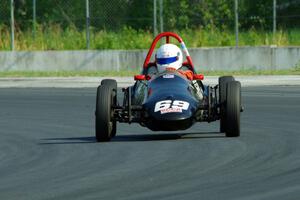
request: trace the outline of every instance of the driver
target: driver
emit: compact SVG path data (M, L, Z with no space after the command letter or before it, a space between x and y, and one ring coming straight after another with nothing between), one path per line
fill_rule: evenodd
M182 74L186 76L189 80L193 80L193 72L190 70L180 70L180 69L182 66L183 61L183 57L181 49L177 46L173 44L164 44L157 50L156 57L156 61L157 69L159 73L166 71L177 71Z
M156 57L156 61L157 69L159 73L166 71L176 71L185 76L186 76L187 79L191 80L191 83L194 88L199 99L203 99L203 92L196 80L193 80L193 71L192 71L188 69L182 69L183 57L181 49L177 46L173 44L164 44L157 50Z

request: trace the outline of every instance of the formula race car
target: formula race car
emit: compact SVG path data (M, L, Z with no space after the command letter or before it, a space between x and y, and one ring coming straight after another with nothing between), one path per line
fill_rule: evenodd
M120 105L117 100L117 82L112 79L105 79L101 81L101 85L97 89L95 120L95 126L96 138L98 142L108 141L116 135L117 127L117 122L122 123L137 123L154 131L175 131L189 129L195 122L210 122L220 120L220 132L224 133L228 137L238 137L240 134L240 112L242 111L241 100L241 84L231 76L224 76L219 78L218 86L207 86L202 83L204 76L196 73L192 60L186 47L181 37L174 33L170 32L165 32L156 36L153 41L143 65L142 73L134 76L135 85L122 89L123 101ZM182 51L185 55L185 61L183 61L179 70L173 70L157 71L158 61L162 64L175 61L179 56L163 59L158 58L152 55L157 43L165 37L165 43L169 44L171 39L179 42ZM185 76L185 71L191 72L189 76ZM153 62L149 61L154 58Z

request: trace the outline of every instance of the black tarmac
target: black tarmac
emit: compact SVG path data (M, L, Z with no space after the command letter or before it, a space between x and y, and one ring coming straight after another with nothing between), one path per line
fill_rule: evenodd
M243 88L243 104L245 108L241 122L241 138L228 138L218 132L219 122L209 123L198 123L189 130L178 132L152 132L135 124L118 124L117 136L109 143L96 143L94 136L94 112L96 88L84 89L62 89L46 88L24 89L0 89L0 199L23 199L27 200L54 199L174 199L237 200L279 200L300 199L300 87L271 87L253 87Z

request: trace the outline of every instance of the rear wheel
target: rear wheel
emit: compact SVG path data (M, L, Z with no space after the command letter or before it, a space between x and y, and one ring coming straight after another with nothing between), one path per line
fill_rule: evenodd
M227 94L225 106L225 115L226 129L225 131L226 137L236 137L240 136L240 122L241 102L241 86L240 82L236 81L232 81L227 83Z
M227 83L235 80L233 76L223 76L219 78L219 94L220 112L220 131L221 133L225 132L226 128L225 115L225 107L226 95L226 91Z
M97 88L96 108L95 117L95 132L96 138L98 142L107 141L108 141L113 137L115 136L116 132L116 122L114 119L112 106L115 105L116 99L116 91L112 86L107 84L103 84Z

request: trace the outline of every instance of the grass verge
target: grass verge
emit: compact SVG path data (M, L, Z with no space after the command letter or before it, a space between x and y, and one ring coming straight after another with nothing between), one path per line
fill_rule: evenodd
M140 71L10 71L8 72L0 72L0 77L5 78L31 77L121 77L132 76L140 73ZM286 70L251 70L229 71L207 71L197 72L208 76L221 76L225 75L244 76L267 75L300 75L300 67L295 67L297 68Z
M139 71L8 71L6 72L0 72L0 77L50 77L110 77L108 76L115 77L121 77L132 76L141 72Z

